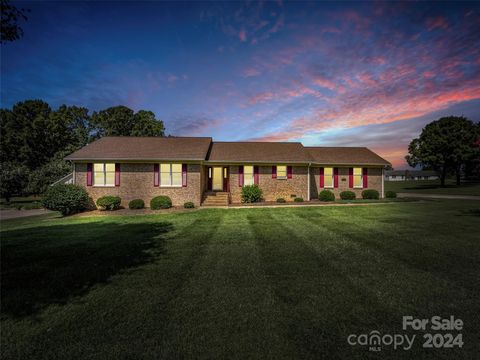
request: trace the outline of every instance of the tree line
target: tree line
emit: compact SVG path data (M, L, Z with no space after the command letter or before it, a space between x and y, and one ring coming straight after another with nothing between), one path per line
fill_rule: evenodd
M98 111L90 112L87 108L74 106L62 105L57 109L53 109L45 102L41 100L27 100L16 104L10 109L0 109L0 196L9 199L12 195L29 194L42 194L50 184L71 172L71 165L63 160L64 157L98 138L105 136L164 136L165 132L163 121L156 118L154 112L142 110L136 112L125 106L117 106Z

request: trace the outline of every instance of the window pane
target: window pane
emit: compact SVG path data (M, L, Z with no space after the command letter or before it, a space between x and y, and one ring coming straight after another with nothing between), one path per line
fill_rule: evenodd
M94 173L94 185L101 186L103 186L105 183L105 177L103 171L99 171Z
M106 165L105 163L106 169L106 171L109 172L115 172L115 164L113 163L107 163Z
M175 186L181 186L182 184L182 175L181 171L180 173L176 172L178 173L172 173L172 185Z
M180 172L181 174L182 170L182 164L172 164L172 172Z
M324 168L324 187L333 187L333 168L329 167L328 168Z
M115 182L115 172L107 172L106 174L105 185L109 185L113 186Z
M281 165L277 165L277 178L286 178L287 174L286 166Z
M253 174L245 174L244 179L244 185L254 185L254 181Z
M246 166L248 165L244 166L244 174L253 174L253 166Z
M362 179L361 175L359 176L360 175L355 175L354 178L354 186L357 187L361 187L362 185Z
M353 169L354 173L354 175L361 175L362 173L362 168L357 168L357 167Z
M171 181L170 174L169 172L161 172L160 175L160 185L163 186L169 186L171 185Z
M160 172L163 172L161 173L166 172L166 173L168 172L169 174L170 170L170 164L160 164Z
M104 168L104 164L102 163L95 163L94 166L94 171L97 172L103 172Z

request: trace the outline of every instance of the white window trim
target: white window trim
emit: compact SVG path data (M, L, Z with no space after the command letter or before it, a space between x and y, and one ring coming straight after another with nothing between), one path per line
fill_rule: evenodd
M106 180L106 172L107 174L106 168L106 164L113 164L111 163L93 163L92 175L93 179L92 183L93 187L110 188L114 188L115 186L115 175L116 171L114 171L114 177L113 184L95 184L95 164L101 164L103 165L104 183Z
M173 172L172 171L172 165L178 163L159 163L159 171L160 187L165 188L179 188L183 186L183 168L180 172L181 176L181 181L180 185L173 185L172 182L172 176ZM170 184L163 184L161 180L162 176L161 165L163 164L168 164L170 168L169 174L170 180Z

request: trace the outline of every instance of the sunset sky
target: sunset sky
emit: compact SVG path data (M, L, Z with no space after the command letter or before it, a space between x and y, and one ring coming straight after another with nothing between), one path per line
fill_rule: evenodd
M480 3L413 3L343 2L339 3L245 2L219 3L118 2L107 1L98 3L78 2L14 2L17 6L31 9L28 21L23 23L24 37L18 41L1 45L1 107L9 107L21 100L39 98L56 107L64 103L97 110L116 105L125 105L135 109L151 110L164 121L168 134L183 136L211 136L216 140L300 141L307 145L332 146L367 146L392 162L395 168L406 168L404 159L409 141L418 135L425 124L442 116L463 115L475 121L480 121Z

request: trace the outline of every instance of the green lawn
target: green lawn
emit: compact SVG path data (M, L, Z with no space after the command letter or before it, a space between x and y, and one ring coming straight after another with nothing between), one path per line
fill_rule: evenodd
M214 209L155 216L120 216L59 218L56 214L4 221L1 228L2 313L1 359L167 359L190 358L283 359L306 358L344 359L386 358L473 359L478 355L480 332L480 202L426 201L363 206L237 209ZM422 350L423 337L420 331L411 351L391 350L390 346L377 353L347 344L347 336L377 330L384 334L401 333L403 315L425 318L454 315L465 322L463 349Z
M440 186L440 180L426 180L416 181L411 180L407 181L385 181L385 191L391 190L396 192L413 193L438 194L451 195L475 195L480 196L480 182L472 182L462 183L461 185L457 186L454 180L447 180L445 188Z

